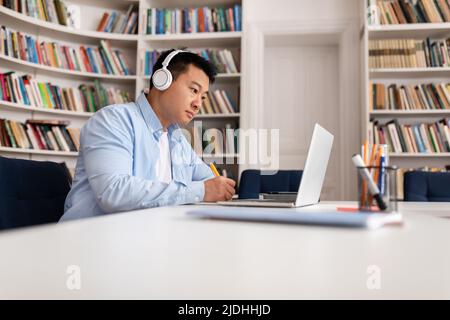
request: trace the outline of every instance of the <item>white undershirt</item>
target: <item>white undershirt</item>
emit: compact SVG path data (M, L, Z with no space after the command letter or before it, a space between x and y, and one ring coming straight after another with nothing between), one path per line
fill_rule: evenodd
M156 164L156 172L157 180L166 183L170 183L172 179L171 168L171 161L169 143L168 136L168 132L163 132L159 140L159 144L160 156Z

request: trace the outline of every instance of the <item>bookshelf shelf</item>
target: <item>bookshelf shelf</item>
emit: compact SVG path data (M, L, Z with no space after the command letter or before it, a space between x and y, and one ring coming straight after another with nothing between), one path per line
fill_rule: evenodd
M413 38L418 39L426 37L443 37L448 36L450 29L450 23L418 23L414 24L406 24L390 25L368 26L369 38L372 39L384 39L396 37L401 38Z
M151 42L156 43L160 46L170 46L174 41L177 47L187 46L204 47L216 47L218 46L225 47L229 46L234 47L240 46L241 36L242 38L242 32L203 32L201 33L170 34L158 35L143 35L142 38L145 42Z
M397 78L402 76L407 77L422 77L443 76L447 77L450 76L450 67L429 67L427 68L385 68L369 69L369 75L375 78Z
M0 100L0 109L4 108L12 110L22 111L27 112L31 112L29 111L35 112L65 116L75 117L88 118L94 114L90 112L82 112L65 110L53 109L49 109L32 106Z
M230 79L234 79L238 80L241 76L241 73L220 73L216 75L216 80L218 80L225 79L223 80ZM140 77L144 79L145 80L150 80L151 76L149 75L142 75L138 77Z
M404 117L413 116L435 116L450 115L450 110L375 110L377 111L372 111L371 110L370 115L375 116L385 116L389 117L396 116L406 116Z
M442 158L442 157L446 158L450 157L450 153L446 152L448 153L390 153L389 155L390 157L403 158L429 158L438 157Z
M104 74L85 72L75 71L38 64L7 56L0 54L0 59L20 65L22 65L30 68L43 70L51 72L63 74L73 76L95 78L112 80L127 81L133 81L137 79L137 76L133 75L126 76L118 75L114 75Z
M188 40L197 40L202 39L200 40L223 39L240 39L242 35L242 32L237 31L233 32L205 32L193 33L171 34L145 35L143 37L145 41L167 41Z
M0 147L0 152L14 153L27 154L41 155L60 156L74 157L78 156L78 152L66 152L62 151L42 150L24 149L20 148Z
M230 118L238 118L240 117L240 113L233 113L231 114L200 114L196 116L195 116L194 120L201 119L211 119Z
M8 16L18 20L40 28L67 34L73 36L98 39L105 39L119 41L137 41L139 36L138 35L110 33L93 31L82 30L74 29L69 27L46 21L40 20L36 18L28 16L24 14L16 12L3 6L0 6L0 14L4 14Z

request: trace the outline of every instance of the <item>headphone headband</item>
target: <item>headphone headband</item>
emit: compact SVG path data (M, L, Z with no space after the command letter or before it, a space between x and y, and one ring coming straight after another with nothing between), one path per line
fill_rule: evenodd
M162 64L163 68L167 68L170 62L173 58L175 56L179 53L183 52L187 52L188 51L180 50L175 50L168 54L168 55L165 59Z

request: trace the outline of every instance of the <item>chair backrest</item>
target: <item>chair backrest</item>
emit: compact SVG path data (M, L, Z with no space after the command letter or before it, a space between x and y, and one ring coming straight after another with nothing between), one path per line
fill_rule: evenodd
M448 202L450 201L450 172L433 172L411 171L404 174L404 201L417 201Z
M0 157L0 230L36 225L45 223L58 222L64 211L64 203L71 186L71 177L65 165L52 162L44 162Z
M271 192L296 192L298 191L303 171L301 170L279 170L274 174L262 174L261 170L244 170L241 176L239 188L239 199L257 199L260 193Z

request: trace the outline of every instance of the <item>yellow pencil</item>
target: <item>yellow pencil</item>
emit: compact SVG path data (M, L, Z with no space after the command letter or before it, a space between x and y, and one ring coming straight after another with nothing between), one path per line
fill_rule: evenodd
M368 164L369 166L373 166L377 164L374 164L375 157L377 153L376 151L377 147L376 143L375 145L374 143L372 146L371 156L370 154L370 160Z
M366 138L366 140L363 147L363 158L366 166L370 165L369 162L368 145L368 141Z
M368 140L366 139L364 144L363 145L363 158L365 166L367 166L369 165L368 148ZM363 203L363 207L365 205L367 198L366 199L367 187L366 183L363 179L362 188L361 202Z
M219 177L220 175L215 166L214 163L211 162L210 165L210 167L216 177Z

